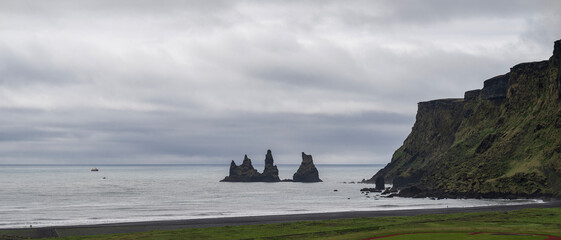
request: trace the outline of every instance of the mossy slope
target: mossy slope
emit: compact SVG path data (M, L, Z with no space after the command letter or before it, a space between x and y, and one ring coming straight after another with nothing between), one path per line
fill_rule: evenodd
M530 197L561 196L561 39L555 43L553 56L546 61L519 64L511 68L509 73L485 81L485 87L481 90L468 91L463 99L445 99L419 103L416 121L410 134L399 149L395 152L390 163L366 182L373 182L378 176L382 176L396 187L416 186L421 192L417 191L412 195L421 196L474 197Z

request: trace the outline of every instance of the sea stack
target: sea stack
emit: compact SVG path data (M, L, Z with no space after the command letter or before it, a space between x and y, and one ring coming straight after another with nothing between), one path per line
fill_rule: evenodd
M227 176L220 182L279 182L280 180L277 167L274 165L271 150L268 150L266 156L265 163L265 167L263 173L259 173L253 166L251 160L245 154L243 162L239 167L235 163L233 159L230 165L229 176Z
M306 155L303 151L302 154L302 162L299 168L295 174L293 176L293 181L296 182L321 182L323 181L319 178L319 174L318 171L313 162L312 156L310 155Z
M256 181L261 175L252 165L251 159L249 159L246 154L244 157L243 163L239 166L235 164L234 160L232 160L230 165L229 176L226 177L220 181L224 182L249 182Z
M378 190L384 190L385 188L385 181L383 176L380 176L376 178L375 183L375 189Z
M266 155L265 158L265 166L262 175L262 181L265 182L278 182L280 181L278 168L277 167L274 163L271 150L268 150Z

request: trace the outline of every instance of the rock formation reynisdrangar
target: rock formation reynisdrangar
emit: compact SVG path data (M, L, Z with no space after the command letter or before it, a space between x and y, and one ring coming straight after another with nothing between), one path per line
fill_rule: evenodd
M250 159L245 155L243 163L239 166L235 164L234 160L232 160L230 165L229 176L227 176L220 182L280 182L278 167L274 165L274 161L272 155L271 150L268 150L265 159L265 165L263 173L259 173L253 166ZM319 177L319 173L313 162L312 157L313 156L302 153L302 162L298 170L294 175L294 179L288 179L282 180L288 182L319 182L323 181Z
M377 178L381 177L398 189L402 189L401 195L412 197L491 197L561 197L561 40L555 42L553 56L548 60L544 61L519 64L511 68L509 73L497 76L485 81L483 89L466 92L463 99L443 99L419 103L415 123L411 132L400 148L396 150L390 163L365 182L374 183Z
M268 150L266 155L265 162L265 167L263 173L259 173L253 166L250 159L245 155L243 163L238 167L232 159L230 166L229 175L220 181L225 182L279 182L280 180L277 167L274 165L271 150Z
M302 153L302 161L300 166L296 173L293 176L293 181L296 182L322 182L322 181L319 177L319 173L313 162L313 160L311 155L306 155L303 151Z
M272 155L271 150L268 150L265 159L265 166L262 175L262 181L267 182L276 182L280 181L278 168L274 165L274 161Z

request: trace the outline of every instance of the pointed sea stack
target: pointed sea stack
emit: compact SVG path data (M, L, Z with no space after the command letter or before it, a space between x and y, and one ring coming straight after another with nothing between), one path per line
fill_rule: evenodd
M261 181L266 182L278 182L280 181L278 168L275 164L274 166L274 161L272 155L271 150L268 150L265 159L265 166L262 174L262 178Z
M265 161L265 167L263 173L259 173L253 166L251 160L245 155L243 162L240 166L237 166L233 160L230 165L229 176L227 176L220 182L279 182L280 180L277 167L273 163L273 159L272 155L271 150L268 150Z
M306 155L303 151L302 154L302 162L299 168L295 174L293 176L293 181L296 182L321 182L323 181L319 178L319 174L318 171L313 162L312 156L310 155Z

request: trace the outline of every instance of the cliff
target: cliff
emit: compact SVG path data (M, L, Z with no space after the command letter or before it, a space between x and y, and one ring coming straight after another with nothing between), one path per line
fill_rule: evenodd
M401 196L422 197L428 196L443 197L561 197L561 40L555 42L553 56L547 61L524 63L512 67L509 73L486 80L482 89L465 92L464 99L444 99L419 103L415 123L411 132L402 145L393 155L391 162L366 182L372 183L380 177L393 184L395 188L402 189Z
M293 181L296 182L322 182L322 181L319 177L319 173L313 162L312 156L310 155L306 155L303 151L302 153L302 161L300 166L296 173L293 176Z
M263 173L259 173L253 166L251 160L245 154L243 162L239 167L235 163L233 159L230 165L229 176L227 176L220 182L279 182L280 180L277 167L273 163L273 159L272 155L271 150L268 150L266 155L265 162L265 167Z

